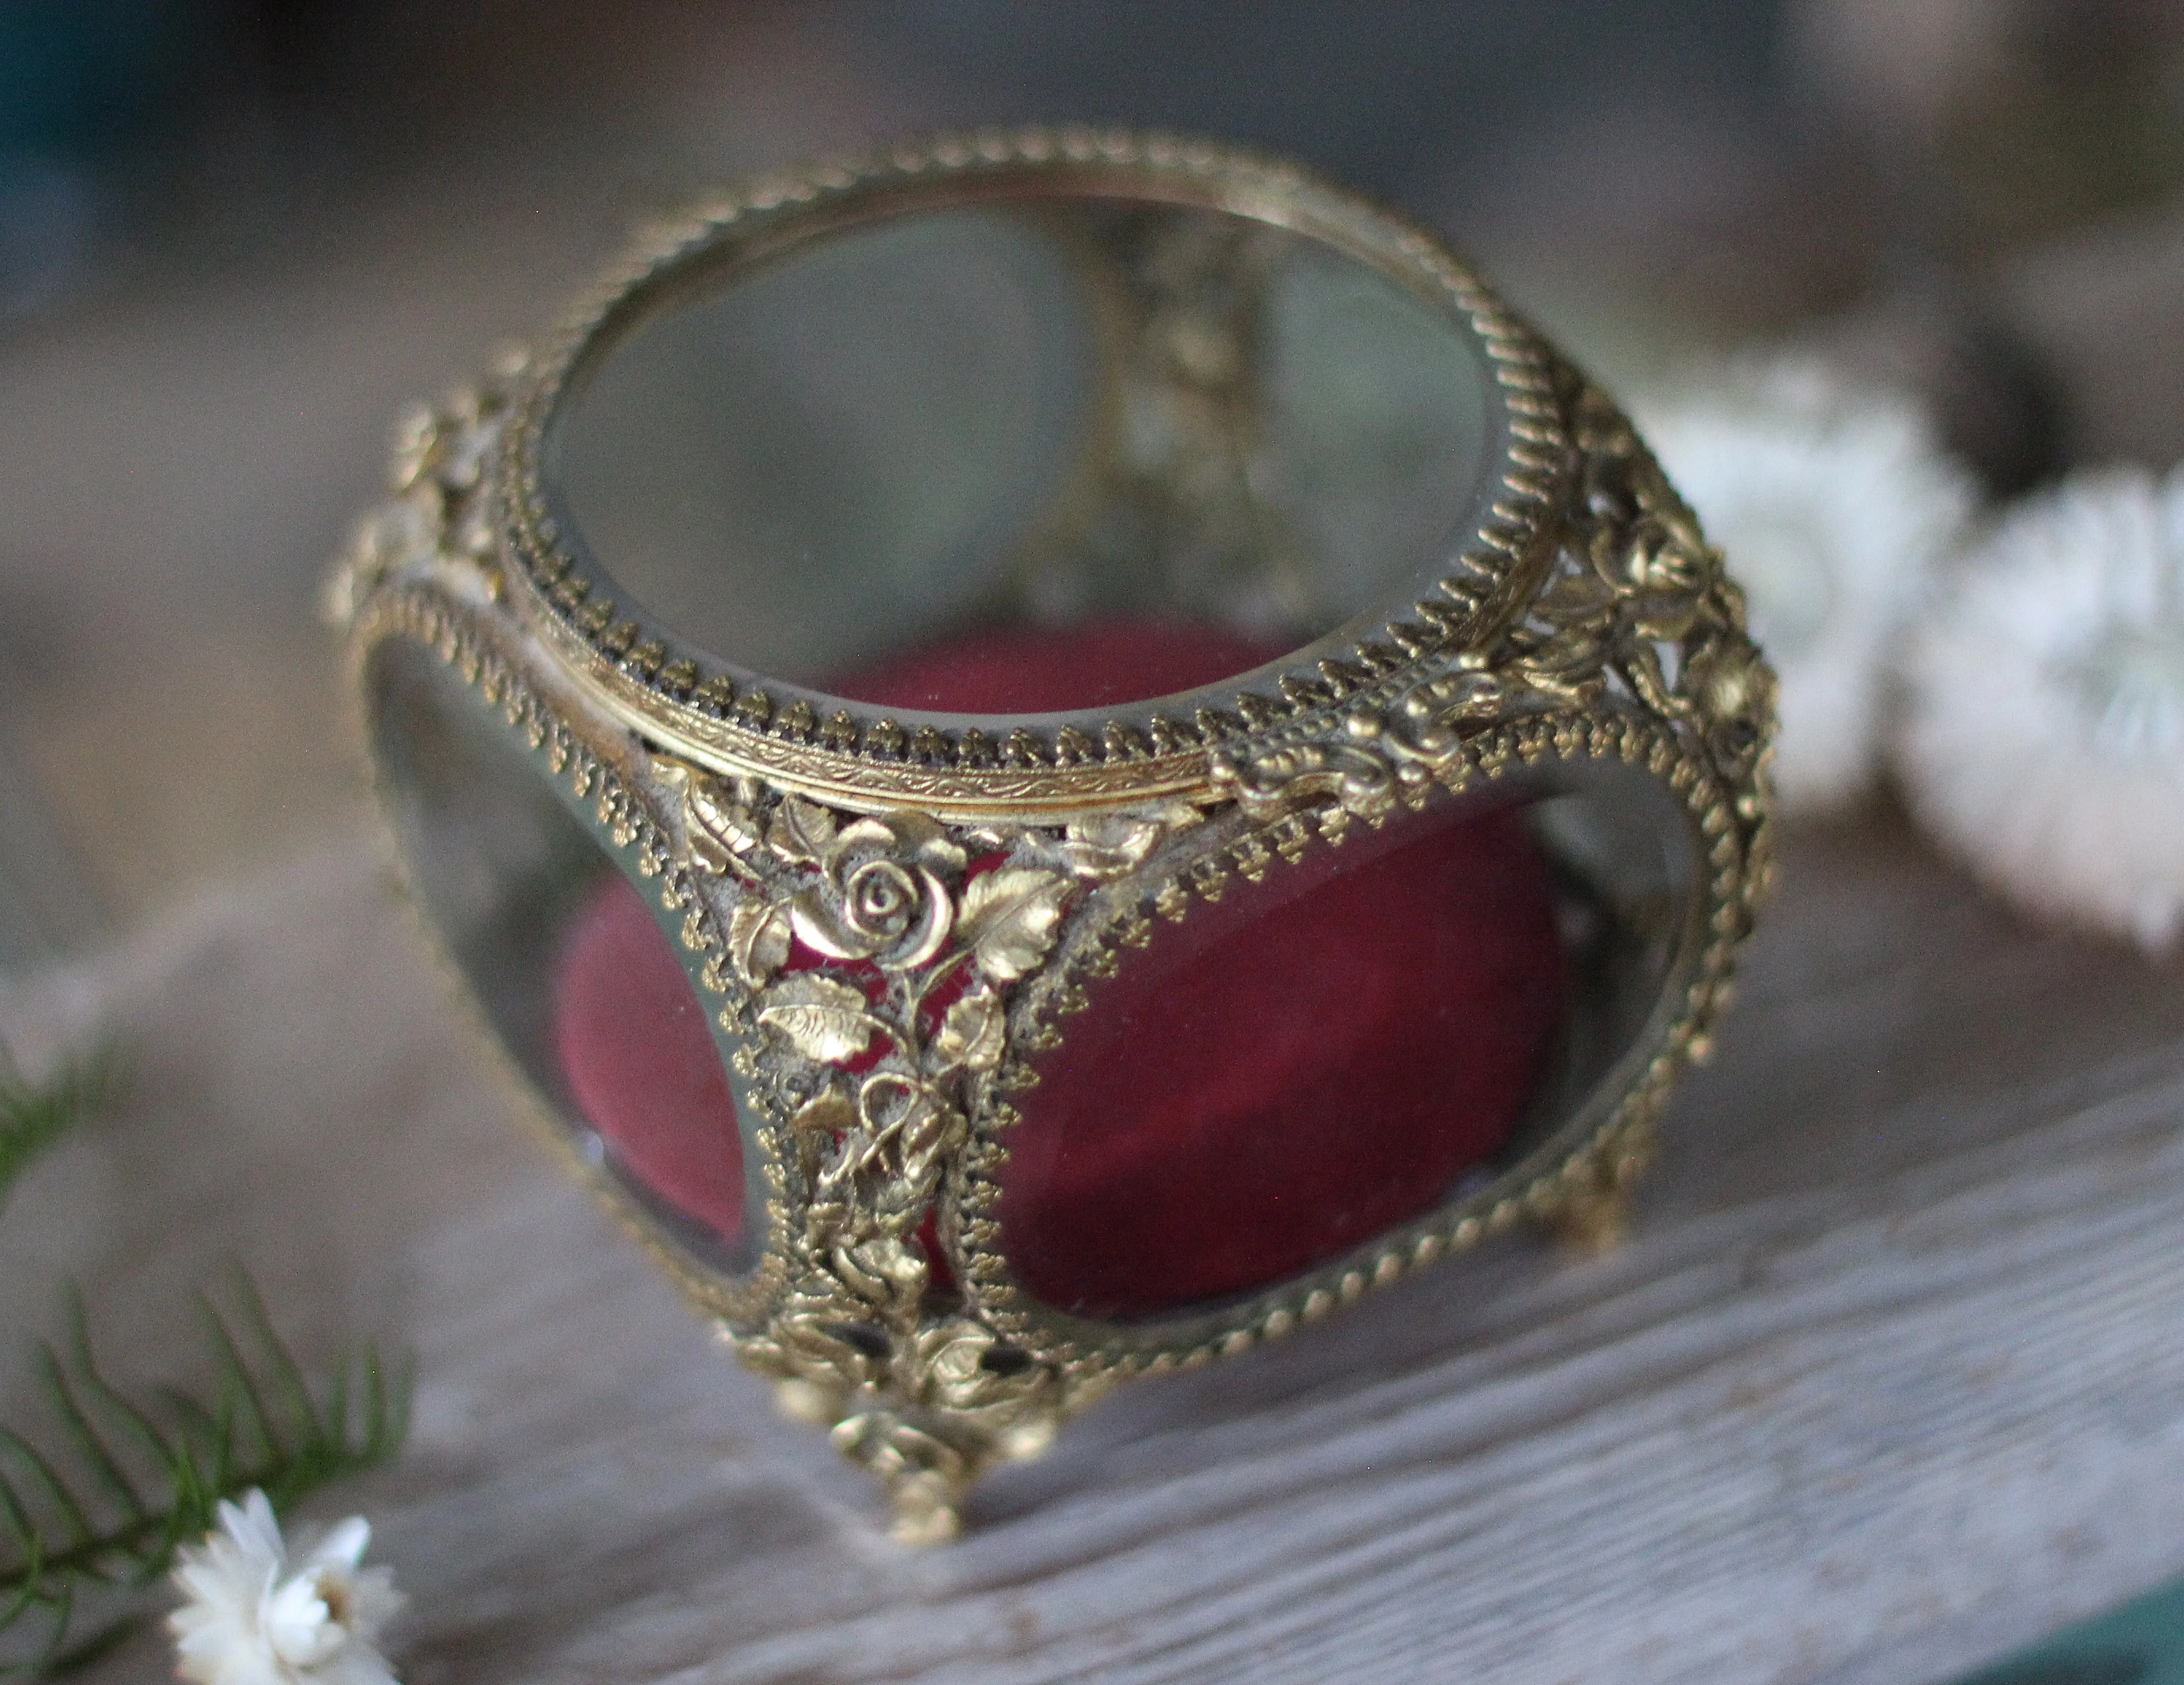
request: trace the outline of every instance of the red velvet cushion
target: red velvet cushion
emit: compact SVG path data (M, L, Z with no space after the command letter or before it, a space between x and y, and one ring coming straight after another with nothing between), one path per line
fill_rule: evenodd
M1000 1208L1006 1249L1023 1283L1048 1303L1102 1320L1144 1314L1290 1277L1440 1203L1464 1173L1496 1154L1537 1085L1562 1018L1567 990L1544 862L1513 814L1408 821L1417 832L1375 857L1355 858L1383 839L1359 837L1315 867L1337 868L1298 896L1275 869L1259 885L1233 880L1217 908L1196 907L1089 990L1089 1008L1059 1020L1063 1044L1036 1063L1039 1085L1016 1098L1023 1119L1011 1132ZM1192 930L1200 919L1224 928L1209 944Z
M661 1199L731 1243L741 1236L744 1194L740 1142L733 1096L700 1001L671 941L630 881L610 872L577 915L560 950L552 990L553 1031L560 1064L577 1108L610 1145L624 1169Z
M1011 1130L1000 1213L1008 1252L1025 1283L1049 1302L1100 1317L1142 1314L1291 1275L1440 1202L1455 1181L1499 1151L1543 1072L1566 1005L1566 980L1546 865L1522 826L1507 812L1407 820L1388 839L1363 835L1302 875L1235 882L1220 906L1169 926L1094 990L1090 1009L1061 1020L1065 1044L1042 1062L1040 1085L1016 1096L1023 1119ZM632 887L616 876L580 916L562 951L553 994L556 1041L576 1102L632 1171L671 1203L731 1239L741 1230L741 1164L733 1104L697 999L674 948ZM1268 659L1267 649L1205 629L1108 622L1069 632L987 632L873 670L835 688L877 706L994 713L1043 711L1162 695L1223 678Z

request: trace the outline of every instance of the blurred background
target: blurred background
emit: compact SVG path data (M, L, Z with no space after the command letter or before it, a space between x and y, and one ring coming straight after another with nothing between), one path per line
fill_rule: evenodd
M811 4L518 0L0 0L0 977L136 921L210 878L231 878L359 824L361 811L315 592L352 522L379 487L393 416L480 366L496 338L535 330L644 217L749 169L944 126L1066 117L1190 129L1291 153L1436 225L1613 385L1696 351L1797 338L1922 393L1993 490L2015 491L2077 463L2184 455L2184 0L841 0Z

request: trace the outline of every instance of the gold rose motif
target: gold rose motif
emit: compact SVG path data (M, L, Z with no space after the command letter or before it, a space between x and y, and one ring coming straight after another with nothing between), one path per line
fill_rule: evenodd
M865 995L854 986L812 971L787 977L767 991L756 1017L760 1025L783 1036L806 1057L821 1063L837 1063L861 1056L876 1035L887 1034L891 1027L870 1013Z
M818 866L822 881L796 893L789 901L789 917L795 936L830 959L871 960L887 971L912 971L930 962L945 946L954 924L955 905L943 876L961 873L965 853L933 820L917 814L861 819L838 831L800 814L794 822L792 846L799 860Z

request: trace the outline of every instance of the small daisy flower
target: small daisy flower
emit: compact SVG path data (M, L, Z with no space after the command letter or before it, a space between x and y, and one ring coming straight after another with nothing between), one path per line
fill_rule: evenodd
M271 1506L263 1492L253 1490L241 1508L224 1501L219 1507L220 1529L199 1546L184 1548L172 1578L189 1600L167 1619L178 1650L177 1676L197 1685L395 1685L395 1677L374 1645L379 1629L404 1602L385 1567L359 1571L370 1530L361 1516L342 1521L292 1560Z
M1745 591L1754 634L1775 667L1780 682L1775 782L1786 810L1815 811L1846 803L1867 788L1879 758L1886 662L1938 561L1957 544L1975 503L1971 477L1942 451L1925 411L1908 396L1849 384L1816 360L1786 355L1763 361L1741 361L1635 407L1643 432Z
M1904 651L1908 704L1899 754L1914 811L1930 830L2001 890L2031 909L2126 935L2153 951L2171 948L2184 934L2184 468L2160 481L2136 469L2083 472L2013 511L1970 558L1956 591L1938 606Z

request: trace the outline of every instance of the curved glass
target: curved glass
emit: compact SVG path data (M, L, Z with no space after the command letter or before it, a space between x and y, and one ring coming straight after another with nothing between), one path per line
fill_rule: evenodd
M1039 1080L1020 1098L1000 1180L1000 1247L1020 1285L1051 1308L1095 1321L1135 1321L1203 1308L1301 1275L1474 1190L1557 1135L1597 1126L1590 1108L1620 1095L1632 1073L1618 1068L1639 1044L1686 943L1696 879L1690 826L1658 784L1618 766L1574 772L1567 784L1445 802L1226 889L1218 902L1154 928L1146 947L1089 990L1086 1007L1060 1020L1061 1044L1034 1062Z
M749 1269L764 1233L764 1184L721 1048L666 915L632 882L629 866L582 803L462 678L421 645L392 638L374 650L366 677L370 727L409 878L493 1032L582 1155L621 1186L666 1237L702 1266L725 1275Z
M594 566L669 636L751 672L854 700L902 706L882 679L932 645L980 638L1106 632L1195 642L1201 658L1125 678L1088 661L1020 695L984 692L956 712L1056 711L1144 700L1225 678L1324 636L1438 572L1474 533L1496 439L1496 382L1470 327L1375 267L1304 237L1223 212L1177 205L1030 197L966 207L897 209L744 265L699 259L642 289L583 356L545 430L543 465L552 493Z

